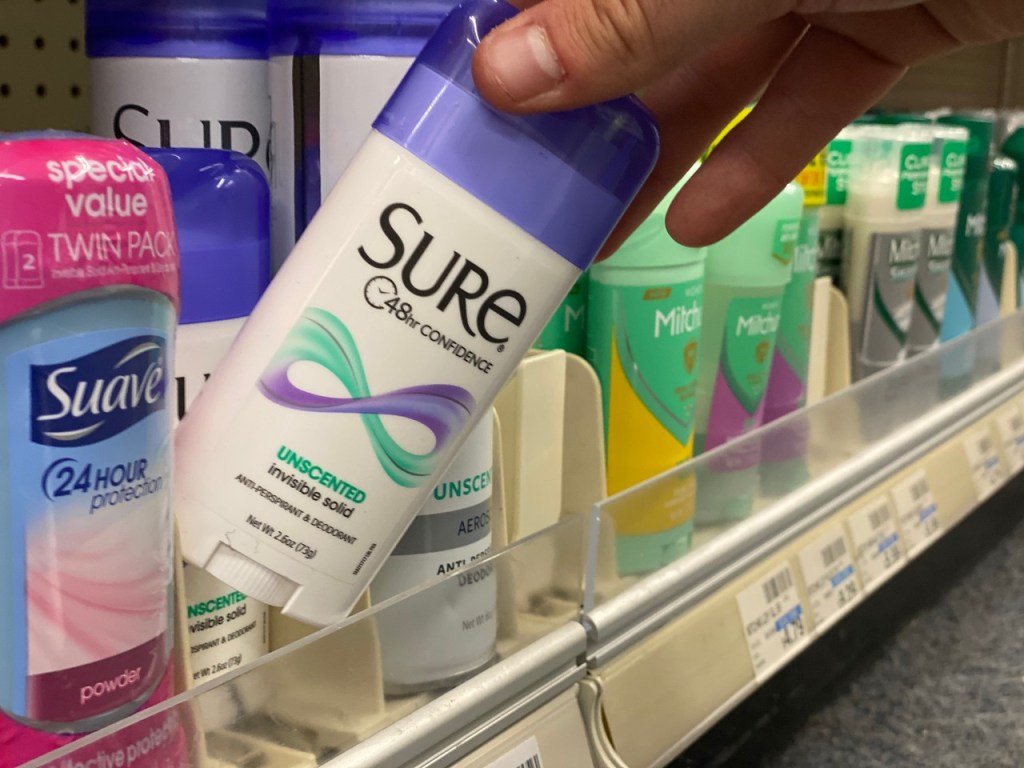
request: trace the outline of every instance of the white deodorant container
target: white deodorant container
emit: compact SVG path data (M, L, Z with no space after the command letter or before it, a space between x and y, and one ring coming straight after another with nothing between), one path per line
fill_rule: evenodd
M197 148L150 148L146 152L164 168L170 185L181 257L181 307L175 352L174 403L179 421L224 357L269 280L269 189L265 175L255 162L238 152ZM198 685L254 661L268 652L268 607L196 567L185 564L184 589L192 685ZM230 688L221 687L203 697L201 709L206 730L235 721L240 713L253 709L268 694L243 678Z
M451 687L494 660L497 635L497 581L492 563L482 561L491 553L491 502L492 496L494 419L486 415L476 426L370 586L375 604L459 569L460 573L426 591L420 592L378 614L377 621L386 693L398 695ZM476 561L477 567L463 569Z
M139 147L197 147L233 150L246 154L268 171L270 135L270 104L268 86L266 0L89 0L86 4L86 48L90 60L92 133L126 140Z
M401 81L425 43L455 2L444 0L268 0L268 23L270 54L269 75L274 153L272 185L274 220L273 264L276 271L359 149L388 98Z
M638 100L625 99L552 115L512 116L495 111L475 92L471 58L482 36L517 12L502 0L472 0L454 9L434 34L377 120L370 135L266 292L223 363L176 432L175 493L185 557L235 588L300 620L325 626L344 617L395 546L471 430L607 236L649 173L657 156L657 126Z

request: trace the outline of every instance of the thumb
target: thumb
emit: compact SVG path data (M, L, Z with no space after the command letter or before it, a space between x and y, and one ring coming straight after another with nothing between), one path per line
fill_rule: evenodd
M792 5L792 0L599 0L542 0L492 31L481 43L473 61L474 80L480 93L497 108L511 112L551 111L569 109L631 93L663 74L731 36L784 14Z

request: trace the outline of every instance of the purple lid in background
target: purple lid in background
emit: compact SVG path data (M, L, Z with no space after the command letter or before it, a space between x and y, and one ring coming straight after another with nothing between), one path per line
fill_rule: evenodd
M455 0L269 0L268 13L271 55L372 55L402 57L415 57L446 14L455 6Z
M259 164L240 153L226 150L197 148L143 148L145 152L163 167L169 181L181 260L181 304L180 321L183 325L248 316L269 282L270 261L269 248L269 186Z
M508 115L492 108L476 92L470 65L479 42L489 31L518 12L503 0L466 0L443 21L373 125L375 129L397 143L582 270L587 267L652 169L658 152L658 132L653 118L637 99L630 97L566 112L527 116Z
M88 57L198 58L203 59L264 59L267 55L266 0L86 0L86 48Z

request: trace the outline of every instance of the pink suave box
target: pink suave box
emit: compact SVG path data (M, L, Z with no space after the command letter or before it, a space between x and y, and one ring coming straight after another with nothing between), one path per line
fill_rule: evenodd
M0 560L6 563L0 582L0 768L13 768L173 696L174 621L171 600L174 566L170 501L171 368L179 289L177 240L168 185L161 167L128 143L53 133L0 136ZM122 757L138 767L180 765L185 736L176 714L157 725L143 720L112 736Z

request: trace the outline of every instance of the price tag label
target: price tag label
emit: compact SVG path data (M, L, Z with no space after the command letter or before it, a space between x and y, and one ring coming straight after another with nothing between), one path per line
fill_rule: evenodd
M998 427L1008 465L1009 472L1014 475L1024 467L1024 416L1017 405L1013 405L1002 410L997 416Z
M923 549L938 533L940 529L937 505L932 496L926 472L920 469L892 489L892 497L903 535L905 547L908 557L913 556Z
M867 506L852 513L846 523L853 547L855 560L866 593L876 588L897 570L903 560L903 547L896 521L886 497L882 497Z
M841 526L836 524L810 544L800 551L799 560L808 596L808 600L815 630L821 632L852 608L860 597L853 558Z
M507 752L497 760L489 764L484 768L543 768L539 746L535 737L531 737Z
M992 495L1002 484L1005 478L994 438L987 427L968 435L964 443L965 451L979 501L983 501Z
M749 586L737 596L738 605L756 678L760 681L765 680L791 656L797 653L811 639L805 627L805 617L790 565L786 563L766 578Z

